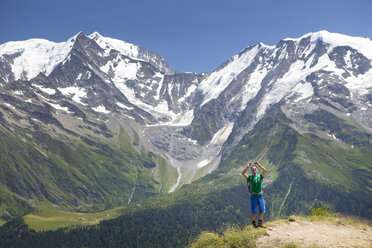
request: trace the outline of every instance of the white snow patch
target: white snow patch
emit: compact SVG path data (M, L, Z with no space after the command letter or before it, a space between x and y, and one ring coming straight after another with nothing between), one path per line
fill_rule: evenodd
M178 119L176 118L181 119L182 114L176 114L172 111L170 111L168 107L168 103L165 101L160 102L156 107L152 106L141 101L140 99L136 98L136 93L133 89L126 86L123 80L114 80L114 83L117 88L123 93L132 104L152 114L157 117L166 117L172 119L170 120ZM188 116L186 112L183 116Z
M76 79L76 80L80 80L82 76L82 73L79 73L79 74Z
M186 112L175 115L170 123L167 123L171 126L186 126L190 125L193 120L194 116L194 110L192 109L187 111Z
M331 137L337 141L340 142L342 141L340 140L333 134L327 134L327 136Z
M257 111L257 119L260 119L264 114L267 108L273 104L278 102L285 96L295 89L301 89L302 97L308 96L312 93L309 85L298 86L298 84L305 81L307 76L316 71L321 69L334 71L336 74L341 75L344 71L344 70L337 68L334 62L330 60L328 55L325 54L319 58L317 64L311 68L304 67L304 60L299 60L293 63L287 73L277 80L272 82L272 88L269 94L265 94L259 107Z
M299 42L301 39L306 38L310 36L310 42L314 43L318 40L322 40L323 42L328 43L331 47L342 46L349 46L361 52L365 56L371 60L372 58L372 40L362 37L354 37L341 34L337 33L331 33L325 30L323 30L318 32L305 34L299 38L287 38L283 40L291 40Z
M197 87L195 84L191 84L193 85L190 85L186 93L185 94L185 95L178 99L178 103L181 103L182 102L194 92L196 92L194 91L198 88Z
M44 88L40 85L33 84L33 86L37 87L39 89L45 93L50 94L48 95L52 95L56 93L56 90L51 88Z
M198 88L203 91L205 95L203 103L200 105L202 106L211 100L217 98L223 90L227 89L226 88L236 76L237 76L246 68L250 65L256 55L258 51L258 44L255 47L240 56L236 55L232 57L231 62L227 65L219 70L213 72L205 79L200 83Z
M63 107L58 104L53 104L55 103L46 102L53 107L55 109L64 111L68 113L73 113L69 111L67 107Z
M71 50L73 45L73 41L76 35L65 42L57 43L42 39L31 39L24 41L14 41L5 43L0 46L0 55L11 55L17 53L21 54L13 60L12 67L12 71L14 74L15 80L21 79L25 80L29 80L35 77L40 73L44 73L48 76L58 64L62 62L67 56Z
M129 107L119 102L116 102L116 103L120 108L129 110L133 110L133 107Z
M231 133L234 125L234 123L230 123L228 124L222 128L217 132L214 135L210 143L213 144L223 144L227 139Z
M263 79L267 74L267 68L263 68L261 71L259 67L257 67L255 71L250 75L249 80L245 83L241 96L242 97L241 102L241 106L240 111L244 110L249 100L250 100L256 96L261 87L261 83Z
M94 110L94 111L103 113L107 114L111 112L104 107L106 106L100 105L96 107L91 108Z
M8 103L5 103L3 104L9 108L16 109L14 106Z
M265 94L261 103L257 111L257 119L260 119L264 114L267 108L271 105L280 101L289 91L291 89L301 80L301 68L303 68L304 62L302 61L297 61L292 64L288 72L281 78L274 82L272 89L269 94Z
M135 118L131 116L124 114L124 116L130 119L136 120L135 119Z
M171 120L167 122L164 122L156 124L147 125L148 127L155 126L186 126L190 125L194 117L194 110L192 109L178 114L175 114L172 112L169 113ZM152 112L153 114L155 113L153 112Z
M156 75L155 73L154 78L160 78L159 84L157 90L157 95L153 97L157 100L161 99L160 98L160 92L163 85L164 77L164 75L158 72L156 72ZM157 84L157 81L156 82Z
M138 46L130 43L124 42L124 41L112 38L106 37L101 36L98 32L95 32L88 36L88 37L96 41L99 46L103 49L107 51L108 51L107 54L109 54L109 52L112 48L113 49L118 51L126 56L136 59L138 59L139 52L138 51Z
M351 60L351 52L352 51L348 50L346 55L345 56L345 62L348 68L352 68L353 66Z
M301 96L296 99L295 102L297 102L301 100L305 99L312 96L314 93L313 87L312 87L311 83L307 82L304 84L300 83L298 84L292 89L293 93L299 93Z
M137 73L141 67L141 64L137 62L133 63L126 59L123 60L119 58L116 58L116 59L112 61L108 61L106 65L105 65L100 68L103 72L107 73L111 70L110 69L114 72L114 77L111 79L115 82L126 81L124 80L131 79L136 79Z
M211 162L213 160L211 159L205 159L201 161L197 164L197 168L201 168L205 166Z
M345 79L347 83L346 84L345 86L351 91L360 95L362 95L369 94L371 90L370 90L372 79L372 69L371 69L362 75L359 75L356 77L352 75L352 76Z
M24 95L23 94L23 92L18 90L14 91L14 94L20 96Z
M194 143L192 144L197 144L197 141L190 138L187 138L188 141Z
M62 88L58 88L59 91L64 95L68 97L72 97L72 100L83 105L87 105L81 101L81 99L86 98L87 95L85 89L74 86L69 86L71 87Z

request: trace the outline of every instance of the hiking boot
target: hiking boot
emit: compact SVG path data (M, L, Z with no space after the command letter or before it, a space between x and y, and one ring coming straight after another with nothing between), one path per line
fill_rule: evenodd
M252 221L252 225L255 229L256 228L258 227L255 221Z
M267 227L263 226L263 221L261 220L258 221L258 226L257 227L261 228L265 228Z

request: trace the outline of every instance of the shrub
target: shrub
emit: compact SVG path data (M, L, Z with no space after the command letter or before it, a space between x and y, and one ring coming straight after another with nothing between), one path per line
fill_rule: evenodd
M190 247L195 248L207 248L222 247L226 247L224 242L223 240L218 234L209 232L203 232L198 238L196 242Z

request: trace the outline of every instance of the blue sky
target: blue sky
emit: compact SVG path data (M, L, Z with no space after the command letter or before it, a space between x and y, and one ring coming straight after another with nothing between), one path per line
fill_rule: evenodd
M170 0L107 0L103 1L89 0L0 0L0 43L17 40L25 40L31 38L43 38L57 42L64 41L82 30L87 35L97 30L101 35L119 39L136 44L157 52L164 56L170 65L177 71L205 72L214 70L222 63L248 46L262 42L269 45L275 44L280 40L287 37L299 37L306 33L324 30L355 36L372 37L372 0L313 0L309 1L295 0L233 0L227 1L213 0L190 0L186 1Z

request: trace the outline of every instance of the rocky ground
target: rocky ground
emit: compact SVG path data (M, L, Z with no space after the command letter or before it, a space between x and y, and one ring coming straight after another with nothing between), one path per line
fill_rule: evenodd
M293 218L292 221L282 224L274 224L267 227L267 235L261 237L257 242L257 247L282 247L291 244L295 245L298 247L372 247L372 227L368 225L355 223L356 224L345 223L345 221L336 221L329 222L325 221L317 222L312 222L296 218Z

